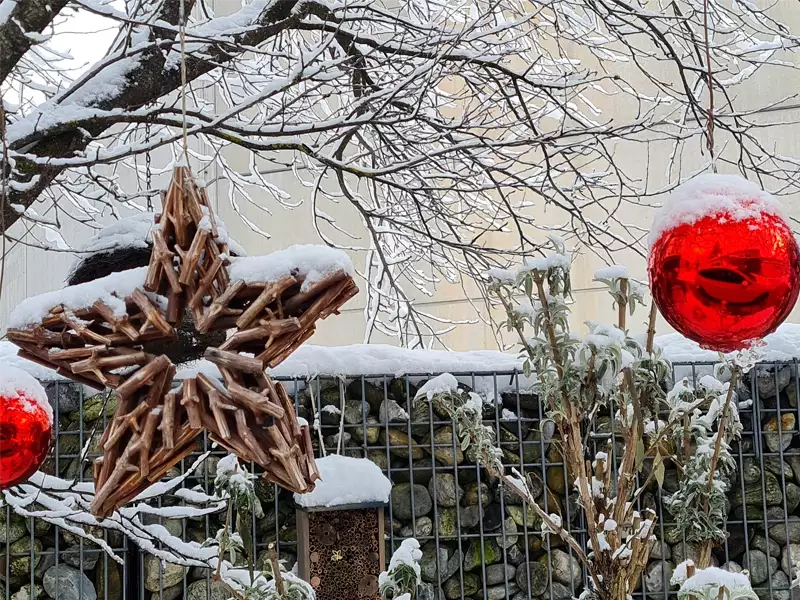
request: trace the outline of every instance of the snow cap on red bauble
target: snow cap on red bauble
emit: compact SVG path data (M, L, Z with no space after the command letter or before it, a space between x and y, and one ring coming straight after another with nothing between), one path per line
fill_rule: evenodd
M40 383L29 374L17 368L0 365L0 489L5 489L26 480L37 471L46 458L50 445L53 422L53 413L44 389Z
M726 352L745 348L775 330L787 317L796 303L800 289L800 250L776 198L753 183L739 176L709 174L696 177L675 190L656 216L649 238L650 253L648 269L652 295L662 315L676 330L706 348Z

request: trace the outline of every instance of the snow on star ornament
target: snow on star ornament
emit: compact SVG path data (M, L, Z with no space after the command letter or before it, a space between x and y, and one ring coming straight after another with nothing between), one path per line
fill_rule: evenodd
M656 218L649 238L650 252L648 271L652 295L662 315L677 331L708 349L726 352L742 349L775 330L786 318L794 306L800 289L800 261L797 243L776 199L753 183L738 176L726 175L704 175L695 178L675 190Z
M6 489L26 480L35 473L46 458L50 446L53 421L52 410L44 389L39 382L26 372L12 367L0 366L0 489Z

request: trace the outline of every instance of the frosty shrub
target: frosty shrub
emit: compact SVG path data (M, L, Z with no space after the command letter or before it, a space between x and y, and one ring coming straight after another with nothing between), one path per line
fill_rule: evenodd
M552 238L553 251L541 258L527 260L515 269L490 270L491 290L505 310L506 320L500 325L519 338L525 374L534 380L534 391L559 434L560 449L585 518L587 543L583 545L562 526L562 515L548 513L535 502L525 476L514 469L506 475L493 430L482 423L481 397L460 391L454 377L441 375L418 391L447 411L456 423L463 449L525 501L541 520L543 533L561 537L586 568L589 578L582 598L628 599L648 562L656 517L652 510L637 511L638 500L646 489L663 483L666 461L676 462L684 468L679 490L669 499L679 521L699 541L706 542L708 557L713 543L724 539L724 498L731 467L728 443L741 431L732 398L736 367L727 386L712 377L705 378L697 392L683 382L667 395L664 383L671 368L653 345L655 308L650 309L645 344L627 334L626 321L644 301L644 289L619 266L598 271L595 279L606 285L617 309L617 324L587 323L588 331L580 337L569 328L570 259L562 241ZM586 437L597 415L610 414L622 447L611 444L597 453L590 452ZM680 458L676 455L676 446L684 449Z
M416 595L417 589L421 582L421 574L419 562L422 557L419 542L412 537L403 541L391 557L388 569L380 574L379 579L380 593L383 600L413 600Z

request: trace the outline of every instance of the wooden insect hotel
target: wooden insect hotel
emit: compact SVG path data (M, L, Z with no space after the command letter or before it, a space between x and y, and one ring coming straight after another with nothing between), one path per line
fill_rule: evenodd
M119 403L102 437L103 455L94 462L95 496L91 512L102 518L136 497L196 448L198 435L205 429L212 439L244 460L254 462L264 469L264 479L298 493L310 492L319 478L307 424L300 425L285 390L264 372L277 365L313 334L317 320L333 314L357 292L348 258L342 252L325 247L297 246L262 257L231 257L225 236L220 236L210 203L187 167L176 167L153 234L149 266L127 270L28 299L11 313L7 338L20 347L19 355L96 389L114 388ZM166 354L153 354L154 344L173 342L187 312L198 332L228 331L219 347L207 347L204 355L218 370L176 381L176 367Z
M295 494L297 505L298 563L299 575L315 589L317 600L338 600L345 598L356 600L380 600L378 576L385 569L384 512L391 490L391 483L372 461L339 456L330 456L318 460L323 479L311 494Z

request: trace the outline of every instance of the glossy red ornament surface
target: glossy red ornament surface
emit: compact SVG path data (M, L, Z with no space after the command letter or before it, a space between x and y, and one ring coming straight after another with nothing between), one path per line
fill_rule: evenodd
M50 419L44 409L37 403L26 398L24 392L19 392L17 397L8 397L0 396L0 489L5 489L24 481L34 474L47 456L51 439L51 426Z
M726 220L718 215L703 217L693 224L682 224L662 234L652 246L649 261L649 279L653 297L664 318L679 332L706 348L727 352L747 347L751 341L759 339L772 332L786 319L797 301L800 284L800 261L797 243L790 229L783 219L770 213L742 220Z

